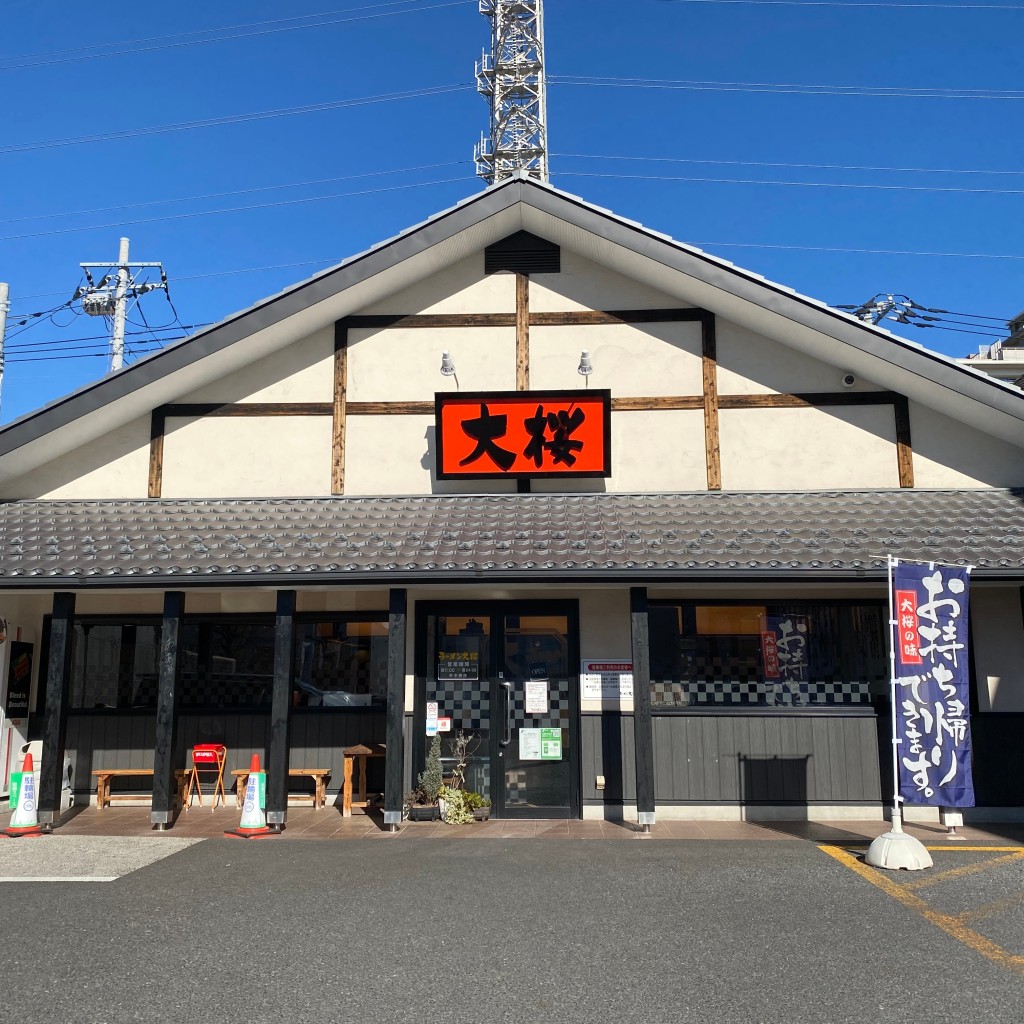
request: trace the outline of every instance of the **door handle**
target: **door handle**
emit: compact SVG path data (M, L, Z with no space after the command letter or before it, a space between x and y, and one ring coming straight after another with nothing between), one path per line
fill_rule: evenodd
M512 737L512 683L502 680L499 685L505 690L505 733L504 737L500 742L500 746L506 747L510 744Z

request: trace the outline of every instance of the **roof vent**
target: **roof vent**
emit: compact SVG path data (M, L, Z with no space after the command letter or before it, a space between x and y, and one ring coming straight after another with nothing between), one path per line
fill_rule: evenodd
M560 248L555 244L525 231L519 231L485 249L485 274L491 274L501 271L511 271L524 274L549 273L560 273Z

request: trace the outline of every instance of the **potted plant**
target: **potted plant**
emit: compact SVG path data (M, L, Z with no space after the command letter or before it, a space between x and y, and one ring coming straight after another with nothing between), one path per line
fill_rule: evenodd
M435 735L428 753L424 770L418 777L416 786L407 794L405 802L408 809L408 818L412 821L436 821L440 816L439 797L443 782L441 759L440 737Z
M466 804L466 792L460 789L444 786L440 790L439 797L442 808L442 818L446 824L465 824L474 820L473 812Z
M474 819L478 821L485 821L489 820L490 809L491 803L489 799L476 792L471 791L463 792L463 799L466 806L472 814Z

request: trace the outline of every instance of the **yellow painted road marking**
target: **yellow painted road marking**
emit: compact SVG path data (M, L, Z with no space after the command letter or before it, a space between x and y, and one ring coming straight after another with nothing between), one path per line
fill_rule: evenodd
M1019 845L1015 846L949 845L929 845L925 847L930 851L980 852L1015 852L1024 853L1024 847Z
M855 857L839 847L823 845L818 848L839 862L953 938L972 949L1004 969L1024 976L1024 957L1011 954L967 926L960 918L937 911L919 897L906 890L904 885L895 883L879 871L862 863Z
M930 873L900 884L902 889L909 890L916 890L926 888L949 880L983 872L1004 864L1024 859L1024 851L1018 851L1011 854L961 866L937 873Z
M965 923L976 921L1011 908L1024 901L1024 891L1021 891L973 910L958 914L958 920Z

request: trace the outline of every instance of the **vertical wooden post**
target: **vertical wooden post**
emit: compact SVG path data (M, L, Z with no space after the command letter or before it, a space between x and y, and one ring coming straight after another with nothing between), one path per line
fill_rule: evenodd
M173 822L177 790L174 773L177 754L178 717L181 694L181 651L184 627L185 594L181 592L165 592L160 641L152 803L151 808L151 823L159 830L165 829Z
M650 656L648 602L647 589L643 587L631 587L630 599L634 693L634 732L638 821L643 831L648 833L655 820L653 733L650 691Z
M389 597L387 710L386 715L386 738L384 821L388 831L396 831L402 820L402 808L404 800L403 771L404 758L403 731L405 700L405 658L407 623L407 590L399 588L392 588Z
M43 741L40 770L40 784L37 796L38 818L40 824L47 828L59 820L61 779L66 739L67 716L72 662L72 647L76 594L60 592L53 595L49 635L49 648L46 681Z
M894 402L894 409L899 483L901 488L911 488L915 487L909 402L906 396L896 395Z
M153 410L151 416L151 429L148 498L160 498L162 493L162 479L166 422L165 410L161 407Z
M346 318L335 323L334 356L333 427L332 442L332 494L339 495L344 493L345 469L345 454L347 403L347 366L348 322Z
M276 611L270 734L266 786L266 821L272 829L279 830L285 825L287 806L287 777L289 764L290 714L291 708L292 672L295 632L296 591L278 591Z
M516 273L516 391L529 391L529 339L530 321L529 298L529 278L528 274Z
M706 313L701 317L702 331L702 359L706 454L707 486L709 490L722 490L721 472L719 428L719 404L717 388L717 351L714 313Z

